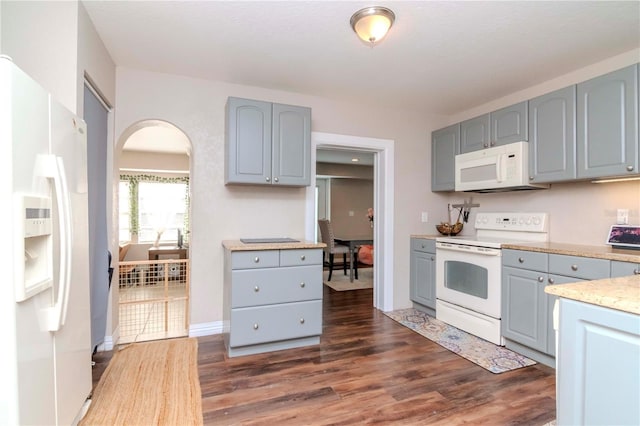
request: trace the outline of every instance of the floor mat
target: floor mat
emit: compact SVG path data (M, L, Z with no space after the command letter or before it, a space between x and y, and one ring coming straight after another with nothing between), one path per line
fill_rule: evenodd
M503 347L495 345L487 341L458 329L417 310L410 308L406 309L384 312L385 315L460 356L496 374L536 364L536 362L530 359Z

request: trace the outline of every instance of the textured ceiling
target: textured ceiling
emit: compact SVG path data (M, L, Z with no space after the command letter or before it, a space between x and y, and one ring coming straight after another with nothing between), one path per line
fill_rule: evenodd
M372 103L440 114L456 113L640 46L640 1L537 1L527 2L383 1L379 2L339 1L93 1L83 2L99 34L116 64L120 66L309 94L347 101ZM355 36L349 25L350 16L361 8L374 4L387 6L396 13L396 21L387 38L374 48L367 47Z

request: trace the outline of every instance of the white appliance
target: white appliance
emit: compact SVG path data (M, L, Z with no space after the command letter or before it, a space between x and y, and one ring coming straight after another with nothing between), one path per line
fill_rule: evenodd
M542 242L548 240L548 215L544 213L477 213L475 222L476 236L440 237L436 239L436 318L458 328L496 344L503 345L501 334L501 299L502 281L501 250L502 244L512 242Z
M87 400L92 388L89 285L86 147L86 124L53 100L47 92L11 62L9 58L0 56L0 199L4 206L5 243L1 245L0 259L3 282L0 286L0 340L4 357L0 367L0 424L68 425L76 422L87 405Z
M455 190L471 192L494 192L548 188L548 185L530 183L529 177L528 142L518 142L461 154L455 156Z

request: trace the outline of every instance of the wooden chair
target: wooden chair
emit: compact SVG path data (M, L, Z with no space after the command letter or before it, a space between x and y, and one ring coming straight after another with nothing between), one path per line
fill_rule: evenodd
M122 265L119 263L119 283L120 287L125 285L131 283L133 273L135 269L135 265ZM123 262L130 247L130 244L126 244L122 246L119 246L119 262L122 262Z
M344 274L347 275L347 254L349 254L349 247L345 245L335 244L334 235L330 221L325 219L320 219L318 222L320 229L322 242L326 244L324 251L324 254L328 254L328 260L329 271L328 281L331 280L332 273L334 266L334 254L343 254L343 266ZM357 278L357 264L356 266L355 273ZM356 260L358 258L354 256Z

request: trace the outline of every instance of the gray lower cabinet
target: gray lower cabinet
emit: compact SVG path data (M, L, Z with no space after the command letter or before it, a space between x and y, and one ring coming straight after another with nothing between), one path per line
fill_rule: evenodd
M225 251L224 304L224 331L225 343L230 357L298 347L318 343L322 330L322 249L291 249L293 250Z
M411 243L410 266L410 299L414 302L428 309L420 309L435 316L436 300L436 289L435 282L436 278L435 261L435 240L430 239L412 238Z
M529 105L529 163L530 181L538 183L557 182L576 179L576 134L575 130L576 122L576 86L573 85L530 100Z
M559 347L557 378L557 425L640 425L640 409L638 405L640 398L640 319L638 315L628 313L563 298L560 302Z
M226 105L225 164L225 184L249 184L295 186L306 186L310 185L311 139L311 108L295 106L239 98L229 97Z
M432 132L432 160L431 187L432 191L455 191L455 155L459 154L460 136L460 125L456 124L451 126Z
M638 143L638 65L636 64L592 79L577 85L577 178L590 178L633 175L638 173L639 160Z
M629 262L615 261L611 261L611 278L618 277L628 276L635 275L640 275L640 264L636 263Z
M553 285L605 278L610 276L610 260L505 249L503 253L502 318L502 334L505 339L506 346L552 367L556 352L555 343L555 332L553 326L553 309L556 297L545 293L543 288L547 285Z

